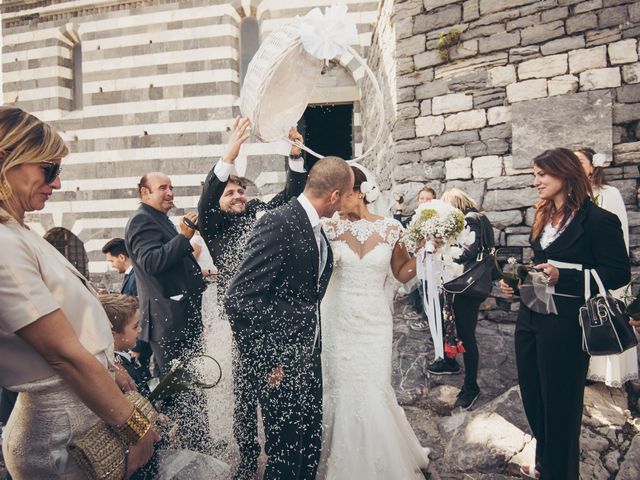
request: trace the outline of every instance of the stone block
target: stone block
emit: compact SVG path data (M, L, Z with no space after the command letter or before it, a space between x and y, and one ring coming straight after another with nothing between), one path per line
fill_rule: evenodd
M432 50L416 54L414 57L415 68L419 70L423 69L444 63L444 60L440 56L437 50Z
M491 223L494 228L504 229L506 227L517 225L521 225L523 218L522 213L518 210L509 210L505 211L492 212L488 211L485 214Z
M397 165L402 165L418 163L420 162L420 152L404 152L402 153L398 153L394 155L394 160Z
M530 46L513 48L509 50L509 63L514 64L527 60L540 57L541 55L539 46L532 45Z
M485 155L502 155L506 154L510 152L510 144L507 140L501 139L491 139L484 141L487 147Z
M525 16L523 15L517 16L512 20L507 22L506 29L508 31L519 30L536 25L540 24L540 14L531 14Z
M510 122L511 120L511 114L510 107L506 106L497 106L499 107L488 108L487 113L488 125L495 125Z
M613 27L608 29L594 30L586 32L585 37L586 46L589 47L600 45L603 45L615 42L621 39L622 37L621 31L619 27Z
M467 130L465 131L453 132L447 133L437 136L432 139L432 146L438 146L464 145L470 142L477 141L479 137L478 132L474 130Z
M461 43L452 47L449 51L449 57L451 61L469 57L475 56L478 52L478 40L468 40Z
M498 177L502 175L502 168L503 166L501 157L496 155L491 155L485 156L478 157L473 160L473 177L476 179Z
M516 168L530 167L532 159L543 151L561 145L569 148L581 145L588 139L594 143L589 145L599 152L610 152L612 148L612 100L610 90L585 92L517 103L512 106L512 142L513 164Z
M453 188L457 188L463 191L467 194L480 206L483 202L485 191L485 180L453 180L446 183L446 190Z
M571 17L566 20L566 32L570 35L588 30L597 28L598 24L598 20L595 13L583 13L585 14L575 15Z
M576 50L568 53L569 65L569 69L570 73L575 74L588 70L599 68L605 68L607 64L607 58L606 56L607 52L605 46L599 46L593 48Z
M530 245L529 234L508 234L506 238L507 238L507 246L512 247L526 247Z
M416 135L418 137L426 137L435 135L439 135L443 132L445 124L444 123L444 116L427 116L425 117L420 117L415 119Z
M447 83L442 79L440 79L435 81L419 86L415 88L415 98L419 100L430 99L436 96L444 95L444 94L448 93L448 88Z
M622 66L622 77L624 82L628 84L639 83L640 81L640 63L634 63L636 64L626 65Z
M623 24L627 21L627 6L618 6L616 7L612 7L599 10L597 14L598 20L598 27L602 29L611 27L615 27L619 26Z
M414 33L418 33L431 32L449 26L454 25L460 22L462 18L462 9L460 5L450 5L435 12L431 12L424 15L420 15L414 18Z
M640 104L634 104L631 103L627 104L620 104L614 105L613 116L613 123L618 125L634 121L640 119Z
M494 67L506 65L508 62L508 55L504 52L497 52L492 54L484 55L462 60L445 65L436 67L435 72L435 78L450 78L462 74L477 73Z
M560 54L556 55L547 56L523 62L518 66L518 79L523 80L533 78L547 78L565 74L568 68L567 61L567 54Z
M509 190L532 187L534 179L534 176L530 174L528 175L519 175L493 178L488 180L487 185L487 190L495 190L497 189L502 190L506 189Z
M573 10L574 14L578 14L602 8L602 0L585 0L575 5Z
M488 80L488 75L485 69L472 72L466 72L454 75L453 77L448 80L448 88L453 92L467 92L470 90L476 90L485 88Z
M412 72L414 71L414 64L413 57L404 57L396 59L396 66L397 74L400 75Z
M572 75L564 75L549 79L548 84L548 95L550 96L563 95L577 92L579 85L579 79Z
M431 147L431 143L429 139L423 138L417 139L413 139L396 142L393 149L396 154L407 152L420 152L428 149Z
M541 14L541 23L548 23L553 21L566 19L569 15L569 9L566 7L560 7L544 11Z
M493 89L489 89L474 93L473 98L473 105L475 109L494 107L498 106L502 106L505 104L506 96L506 92L504 88L495 88Z
M420 116L420 110L418 106L417 107L417 102L409 102L403 103L398 105L397 110L397 118L402 120L411 118L415 118Z
M447 180L458 179L470 179L472 175L471 162L471 157L463 157L449 160L445 163L445 177Z
M397 42L396 51L396 57L406 57L410 56L417 55L425 51L426 37L424 34L419 35L415 35L406 39L401 40Z
M609 60L611 65L634 63L638 61L637 43L636 39L628 39L625 40L609 44L608 47Z
M447 160L453 158L457 158L465 156L465 152L464 147L458 146L450 146L446 147L433 147L427 150L421 151L421 158L422 162L427 163L432 163L438 161Z
M484 110L472 110L470 111L462 112L451 115L445 118L446 131L455 131L481 128L486 125L486 115Z
M413 19L409 17L405 18L399 20L395 22L395 30L396 40L399 40L411 37L413 34Z
M521 6L531 4L538 0L480 0L480 14L485 15L491 13L514 8Z
M479 39L478 45L480 53L485 53L502 50L519 45L520 41L520 31L516 31L511 33L506 32L502 33L498 33L489 37Z
M522 82L514 83L507 86L507 98L510 104L511 103L519 102L538 98L547 97L547 81L544 79L533 79L531 80L526 80Z
M488 72L488 81L489 85L495 87L499 87L506 86L512 83L516 82L516 71L514 65L508 65L492 68Z
M510 154L509 156L503 156L503 162L506 175L512 176L517 175L522 175L531 173L531 167L527 166L523 168L514 167L513 162L513 158Z
M629 85L625 85L617 89L616 96L616 100L620 103L640 103L640 84L633 84Z
M521 44L524 46L539 43L563 36L565 35L564 21L555 21L547 24L534 25L521 31Z
M404 87L406 88L402 88L398 89L397 93L397 97L398 101L402 103L407 102L414 101L416 97L415 94L415 88L413 87Z
M432 100L432 111L435 116L443 113L448 113L469 110L473 109L473 96L460 93L456 93L435 97Z
M631 164L636 165L640 164L640 142L628 142L630 143L625 143L614 146L614 163L617 165L629 165Z
M463 22L469 22L478 19L480 15L479 10L479 0L468 0L463 3L463 9L462 18Z
M551 41L546 43L541 46L541 53L544 55L551 55L559 53L572 51L573 50L585 48L585 41L584 36L580 35L567 37Z
M427 99L420 102L420 116L427 116L431 115L432 112L431 107L431 99Z
M488 211L497 211L512 210L517 208L530 207L536 203L538 199L537 189L531 187L515 190L489 190L485 195L483 206L483 210Z
M511 138L511 124L501 124L499 125L485 128L480 131L480 138L484 141L495 139L506 139Z
M613 88L621 86L621 80L620 69L616 67L617 68L605 68L590 70L580 73L580 90L583 91L607 88Z
M411 164L402 165L393 169L392 179L396 182L424 182L430 180L432 177L427 173L428 165L417 163L413 163Z

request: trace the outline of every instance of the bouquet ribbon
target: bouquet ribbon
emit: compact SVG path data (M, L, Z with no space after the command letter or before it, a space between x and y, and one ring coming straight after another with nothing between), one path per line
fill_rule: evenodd
M431 242L427 242L426 246L417 253L417 277L422 281L422 297L424 309L427 315L431 335L433 340L436 360L444 357L444 337L442 317L442 312L439 295L437 278L442 269L437 260L435 254L435 248Z

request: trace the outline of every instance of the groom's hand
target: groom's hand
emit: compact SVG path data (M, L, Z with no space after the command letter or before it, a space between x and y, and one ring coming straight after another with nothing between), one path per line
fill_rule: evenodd
M273 388L279 386L282 381L284 377L284 370L282 365L277 365L271 372L267 374L267 382L269 386Z
M232 127L230 128L231 134L223 159L223 163L233 164L238 156L242 145L251 135L250 122L246 117L242 118L238 116L234 120Z

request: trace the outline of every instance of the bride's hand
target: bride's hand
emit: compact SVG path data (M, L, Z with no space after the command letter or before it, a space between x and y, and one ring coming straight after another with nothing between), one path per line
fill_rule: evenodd
M284 370L282 365L277 365L271 372L267 374L267 382L269 386L273 388L279 386L282 381L284 377Z

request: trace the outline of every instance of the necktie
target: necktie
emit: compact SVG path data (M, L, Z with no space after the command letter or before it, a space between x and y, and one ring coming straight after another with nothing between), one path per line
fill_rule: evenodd
M130 275L130 273L125 273L123 279L121 290L121 292L124 288Z
M319 258L318 279L320 278L324 269L326 265L327 253L327 246L323 236L321 232L322 226L320 223L313 228L318 248L319 254Z

